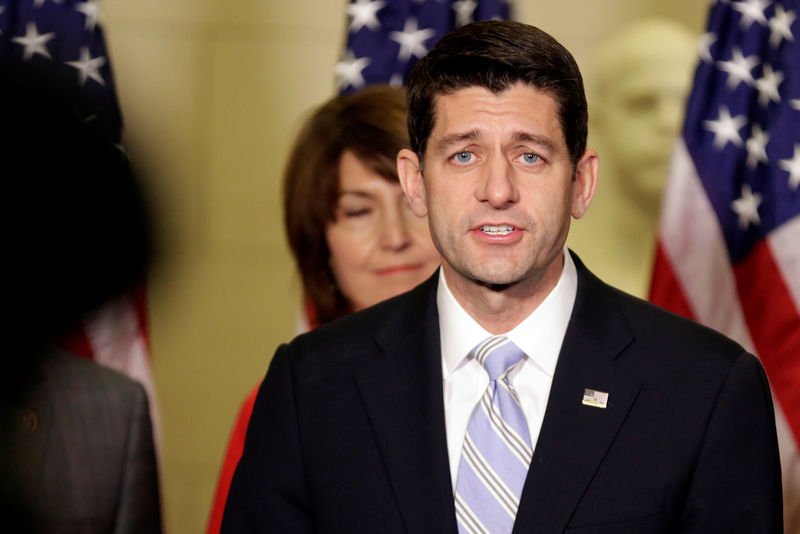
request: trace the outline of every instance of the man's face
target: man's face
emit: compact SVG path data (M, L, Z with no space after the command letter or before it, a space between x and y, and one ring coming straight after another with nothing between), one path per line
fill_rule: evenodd
M495 287L521 284L534 291L551 281L554 285L561 270L561 252L567 236L571 215L577 218L583 215L591 199L596 178L597 158L593 151L587 151L573 172L557 112L556 102L550 95L519 82L497 96L484 88L472 87L437 97L435 124L427 143L424 172L420 174L416 154L402 150L398 157L401 181L416 214L420 216L428 215L433 241L443 257L446 277L457 285L466 282Z

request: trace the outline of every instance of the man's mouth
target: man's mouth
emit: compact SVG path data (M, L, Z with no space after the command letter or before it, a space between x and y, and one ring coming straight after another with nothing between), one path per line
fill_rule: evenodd
M480 227L481 231L489 235L496 236L502 236L507 235L514 231L514 227L510 225L484 225Z

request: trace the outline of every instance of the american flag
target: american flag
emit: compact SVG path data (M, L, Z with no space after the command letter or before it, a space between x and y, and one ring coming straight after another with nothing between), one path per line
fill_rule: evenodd
M23 62L35 66L61 73L66 77L71 76L81 89L82 107L79 111L114 142L119 142L122 124L111 71L100 23L100 6L95 0L0 0L0 64Z
M94 0L0 0L0 65L24 64L32 68L54 73L63 79L72 80L79 89L80 100L77 111L84 120L113 143L121 142L122 123L109 59L104 40L99 3ZM146 311L143 286L127 296L104 307L83 323L82 329L63 342L66 348L81 356L87 357L127 375L140 382L148 393L154 432L158 431L155 392L151 375L148 340L146 330Z
M374 83L388 83L395 86L405 85L407 76L414 64L430 50L439 39L456 28L474 21L497 19L507 20L510 15L509 1L504 0L352 0L346 7L348 18L346 49L341 60L335 67L339 92L344 93L352 92Z
M800 310L800 57L798 0L719 0L711 6L707 31L701 38L693 91L689 97L684 128L675 149L664 201L650 299L655 303L721 331L736 340L760 358L770 379L775 403L784 480L786 532L800 532Z

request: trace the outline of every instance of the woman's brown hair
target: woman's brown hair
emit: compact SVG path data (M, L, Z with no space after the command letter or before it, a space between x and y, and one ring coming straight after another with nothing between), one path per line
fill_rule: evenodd
M343 153L349 150L367 167L390 182L398 182L395 162L398 151L409 146L406 124L405 90L377 84L355 93L333 98L319 108L306 120L295 141L285 169L283 187L284 217L289 245L302 279L304 289L313 306L313 323L322 324L352 312L351 304L340 291L330 266L330 254L325 235L326 227L335 220L335 212L339 195L339 162Z

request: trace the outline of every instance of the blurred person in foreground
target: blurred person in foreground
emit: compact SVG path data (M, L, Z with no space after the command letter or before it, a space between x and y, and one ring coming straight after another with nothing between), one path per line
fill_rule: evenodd
M284 174L284 218L290 247L302 279L303 289L307 297L306 318L312 328L365 308L409 290L429 277L441 261L431 240L426 220L413 214L398 181L395 158L398 151L409 146L406 124L405 90L377 84L354 94L335 97L317 109L305 122L294 143ZM245 435L257 392L257 388L250 393L240 410L229 443L218 482L207 533L216 534L219 530L230 481L243 450Z
M23 68L3 67L0 73L0 153L5 197L6 263L9 282L4 301L11 312L0 383L0 494L4 526L9 532L82 533L92 534L159 533L161 529L157 468L147 398L141 385L121 374L58 348L59 339L76 328L87 314L140 282L149 263L151 244L148 218L143 198L124 153L92 125L91 119L79 115L80 97L73 87L52 75Z
M416 215L427 218L433 239L442 257L442 269L414 290L306 333L277 349L255 403L244 451L233 480L222 526L223 534L266 532L317 533L451 533L458 532L610 534L721 533L775 534L781 531L781 484L774 416L767 379L758 359L718 333L603 284L565 245L572 218L582 218L591 203L598 177L598 154L586 147L588 114L581 74L571 54L547 33L522 23L493 21L468 24L441 39L411 72L408 84L410 148L398 152L398 177Z

